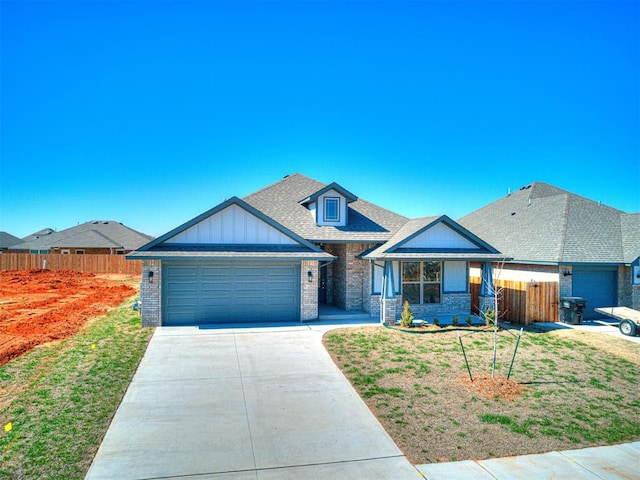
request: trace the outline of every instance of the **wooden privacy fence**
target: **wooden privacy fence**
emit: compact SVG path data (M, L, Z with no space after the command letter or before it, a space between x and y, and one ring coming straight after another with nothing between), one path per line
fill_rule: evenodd
M1 253L0 258L0 270L16 270L39 269L45 268L51 270L70 270L100 274L114 274L141 275L142 269L142 260L126 260L123 255L90 254L80 255L50 254L6 253Z
M503 280L498 280L497 285L501 292L499 296L498 308L501 319L518 324L529 325L535 322L558 322L558 282L526 282ZM472 306L474 313L479 313L480 277L470 277L470 287L472 298Z

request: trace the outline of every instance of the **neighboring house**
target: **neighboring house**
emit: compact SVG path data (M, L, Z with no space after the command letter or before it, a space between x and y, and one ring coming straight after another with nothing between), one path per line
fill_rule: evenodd
M327 185L296 173L243 199L234 197L152 241L126 257L144 260L141 292L143 325L191 325L233 322L266 321L304 321L318 318L319 305L332 304L346 311L363 311L392 324L400 314L403 299L409 300L416 315L471 314L468 266L473 261L491 262L504 258L498 251L446 216L411 220L361 199L336 183Z
M6 232L0 232L0 252L6 251L9 247L14 246L21 243L23 240L10 234Z
M506 280L559 282L559 297L578 296L588 300L584 318L591 319L599 317L594 307L625 306L640 309L640 213L629 214L544 183L537 182L527 186L460 219L460 223L514 259L503 266L500 278Z
M111 221L91 221L57 232L49 227L24 238L22 243L10 247L8 251L18 253L51 254L126 254L149 242L153 237L143 234L128 227L119 222Z

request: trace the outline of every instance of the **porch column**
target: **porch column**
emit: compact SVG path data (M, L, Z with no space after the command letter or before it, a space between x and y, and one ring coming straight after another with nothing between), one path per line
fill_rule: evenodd
M385 261L384 266L384 270L382 283L381 302L381 322L386 325L395 325L397 305L396 300L392 262L388 261Z
M481 285L479 299L479 309L481 316L489 308L494 311L495 297L495 292L493 282L492 263L487 261L482 264L481 275Z

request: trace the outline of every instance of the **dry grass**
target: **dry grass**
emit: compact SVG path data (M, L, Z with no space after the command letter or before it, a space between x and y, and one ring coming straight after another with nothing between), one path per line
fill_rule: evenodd
M379 327L333 330L325 335L325 345L335 361L409 459L415 464L527 454L640 440L640 401L637 394L640 383L637 372L640 361L640 347L636 344L612 337L600 338L595 334L584 332L524 332L510 381L506 380L516 341L514 330L499 332L498 367L494 380L485 377L491 372L492 332L478 332L462 337L475 381L470 382L457 333L450 331L420 335L414 335Z

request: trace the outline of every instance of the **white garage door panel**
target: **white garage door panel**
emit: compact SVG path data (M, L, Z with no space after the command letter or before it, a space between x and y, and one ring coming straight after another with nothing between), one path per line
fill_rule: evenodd
M165 325L187 325L237 322L274 321L299 321L300 292L300 264L247 263L201 264L195 263L176 265L168 264L163 267L163 316Z

